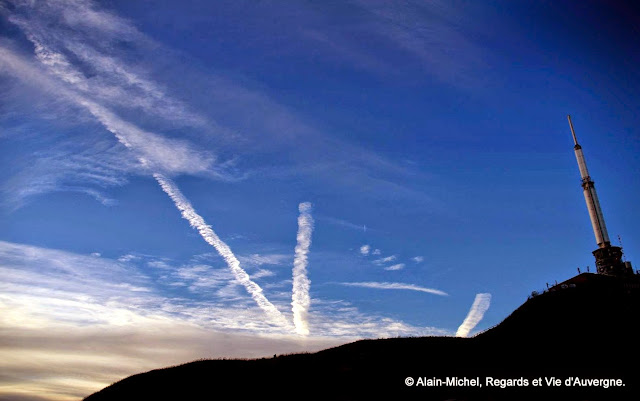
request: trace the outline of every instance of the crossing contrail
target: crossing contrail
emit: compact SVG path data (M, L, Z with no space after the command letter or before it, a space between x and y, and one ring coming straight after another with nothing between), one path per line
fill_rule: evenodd
M215 248L224 259L238 282L242 284L261 309L275 322L284 327L291 327L290 323L282 314L264 295L260 286L254 282L240 265L240 263L227 244L223 242L201 216L197 213L172 180L159 173L154 173L153 175L163 189L173 201L175 205L180 211L184 219L188 221L193 228L197 229L204 240Z

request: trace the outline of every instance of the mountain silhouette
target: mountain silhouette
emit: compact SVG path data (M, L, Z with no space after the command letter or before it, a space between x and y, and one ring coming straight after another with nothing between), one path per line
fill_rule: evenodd
M640 284L636 277L623 279L588 273L584 273L529 299L498 325L472 338L438 337L398 338L359 341L311 354L297 354L250 360L203 360L131 376L87 397L85 401L167 400L264 399L289 400L513 400L546 398L550 400L640 400L640 381L637 377L639 356L635 336L640 307Z

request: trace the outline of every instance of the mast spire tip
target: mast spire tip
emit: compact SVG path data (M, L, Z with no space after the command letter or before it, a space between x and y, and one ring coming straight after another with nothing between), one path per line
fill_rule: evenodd
M579 146L577 140L572 122L571 117L570 115L567 115L568 120L573 138L575 146Z

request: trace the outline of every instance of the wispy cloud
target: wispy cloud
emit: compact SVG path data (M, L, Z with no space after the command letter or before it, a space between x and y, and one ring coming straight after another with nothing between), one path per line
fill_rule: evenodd
M295 248L294 266L293 268L292 305L294 324L297 333L301 335L309 335L308 312L311 301L309 293L311 283L307 275L308 255L314 223L311 214L312 205L308 202L299 203L299 210L300 214L298 218L297 244Z
M21 79L26 84L36 86L54 93L72 103L83 108L96 118L107 130L114 134L120 143L132 150L145 167L173 174L182 173L202 173L210 170L215 159L211 154L194 149L193 145L184 140L169 139L144 130L120 118L105 107L62 85L43 73L35 66L7 48L0 47L0 69ZM67 73L56 69L59 76Z
M202 292L206 290L219 289L233 285L241 285L235 279L233 275L229 269L223 269L215 268L211 266L202 264L194 264L175 267L171 266L168 274L163 277L163 281L169 284L181 284L193 292ZM149 264L158 262L151 261Z
M395 264L384 268L384 270L390 271L394 271L403 269L405 266L405 264L403 263L398 263L400 264Z
M72 95L71 103L87 111L101 122L125 144L137 142L140 147L133 151L146 167L156 164L152 169L170 176L176 174L196 174L224 180L240 180L253 173L251 169L236 167L246 153L272 151L276 147L286 147L297 141L313 142L313 149L331 149L331 152L298 152L292 165L279 165L274 168L297 175L312 174L332 185L374 189L379 196L393 193L394 197L413 202L434 202L430 197L403 181L410 175L415 183L416 173L376 154L330 136L315 128L313 121L307 121L263 92L251 89L213 71L203 72L188 65L187 55L166 47L141 33L132 22L118 16L94 2L75 0L54 2L18 2L20 6L4 14L25 33L34 45L36 59L40 61L36 72L54 79L55 85L42 85L23 75L23 81L49 95L54 93L64 99ZM216 155L186 141L185 137L201 139L206 136L215 137L216 143L225 145L216 149ZM163 77L189 94L188 104L174 96L168 86L155 81L151 77ZM180 139L176 140L175 127L197 127L180 131ZM185 69L189 70L189 84L181 85ZM78 116L76 110L68 113L70 121ZM154 70L156 63L166 67L159 71ZM252 118L246 119L246 110L252 110ZM269 169L253 166L254 171ZM303 166L312 166L308 173ZM191 90L189 86L198 87L198 91ZM166 150L176 149L175 154ZM58 185L61 190L69 187Z
M25 163L17 163L20 171L3 183L1 189L5 197L4 202L13 209L20 208L28 198L50 192L57 192L64 191L85 193L107 206L115 205L117 201L105 195L104 190L109 188L122 186L128 183L127 175L131 173L137 173L141 171L140 165L130 152L123 152L123 147L119 144L103 140L92 143L76 138L70 138L62 143L50 146L50 149L33 152L35 159Z
M368 245L362 245L359 250L362 255L368 255L370 251L370 246Z
M137 255L133 254L126 254L121 256L117 259L119 262L126 263L131 261L140 259L141 258Z
M480 293L475 296L474 301L466 317L463 322L459 327L456 333L456 337L467 337L471 331L482 319L486 311L489 309L491 300L491 294L487 293Z
M355 1L372 17L370 24L362 25L362 29L368 31L382 43L389 39L397 48L406 52L420 62L424 70L446 83L465 88L481 80L479 72L486 69L484 59L486 52L472 40L463 23L463 18L469 18L465 10L449 2L435 1L426 3L420 2L391 2L383 0L359 0Z
M279 253L263 254L253 253L255 254L243 255L237 255L238 258L243 265L250 266L275 265L283 265L287 262L290 262L290 255Z
M346 220L336 218L328 216L318 216L316 220L327 222L334 225L341 227L345 227L351 229L364 232L368 231L372 231L372 229L363 224L357 224L350 222Z
M405 336L452 335L450 331L436 327L426 326L417 327L406 323L383 316L364 314L348 302L340 300L334 300L314 299L314 310L323 312L310 315L310 322L314 328L314 332L323 333L327 336L348 337L355 335L359 338L381 338Z
M46 2L29 3L23 2L16 12L10 15L8 19L23 30L28 39L34 43L36 56L50 71L75 88L86 95L114 106L122 106L139 109L148 114L177 123L192 125L203 125L204 118L190 111L184 103L172 98L160 85L145 77L148 73L138 65L135 69L126 61L117 55L117 42L123 40L136 47L149 47L154 45L151 40L137 30L133 24L104 9L99 9L92 1L74 1ZM77 67L82 67L84 71L92 70L90 77ZM75 57L75 64L69 61L69 57Z
M238 302L212 297L209 290L215 286L219 288L231 285L243 288L228 269L219 269L206 265L197 264L164 270L143 270L137 265L146 266L146 258L125 262L99 257L0 241L0 270L4 280L0 284L0 300L8 309L4 311L0 320L30 327L89 326L95 324L114 326L140 323L145 319L179 319L204 327L226 330L245 330L263 333L289 334L264 318L264 312L249 298L245 296ZM167 274L199 289L206 298L198 297L189 300L183 296L165 296L165 286L171 283L169 276L166 280L159 278ZM257 270L257 275L267 279L270 273ZM209 276L211 281L198 281Z
M424 257L422 256L415 256L417 257L413 257L412 260L416 263L420 263L424 261Z
M412 284L401 283L385 282L342 282L337 284L339 284L344 286L359 287L376 289L389 290L406 290L430 293L437 295L445 296L449 295L445 292L437 289L428 288L419 286Z
M276 275L276 273L271 270L264 269L260 269L256 271L257 272L251 274L250 277L255 280L267 277L272 277Z
M387 257L377 259L372 262L377 265L381 265L386 263L394 261L396 258L395 254Z
M0 48L0 71L18 77L22 82L71 105L69 119L77 120L77 108L83 109L96 119L133 153L133 163L118 163L101 155L96 159L82 158L83 150L79 154L60 151L37 158L36 166L45 163L49 168L44 174L30 166L3 187L13 207L19 207L24 198L51 191L73 191L87 193L106 205L115 203L101 193L100 188L126 183L126 173L143 171L141 167L168 174L202 174L221 179L236 178L219 172L232 165L227 162L219 163L211 152L200 150L184 139L169 138L150 131L122 118L112 108L129 115L137 109L144 111L137 116L162 117L174 126L187 124L204 127L205 119L189 110L183 103L174 99L159 85L144 76L149 74L138 65L135 69L115 54L116 42L129 41L143 47L149 46L151 42L126 20L99 8L92 1L30 2L17 2L11 13L3 10L9 20L21 29L34 47L36 65L6 46ZM214 122L207 120L206 127L217 127ZM82 144L92 146L86 135ZM64 113L58 113L58 119L64 119ZM122 154L122 147L115 152Z
M375 248L372 252L372 255L381 255L381 250L376 248L376 250Z
M211 154L196 150L193 145L186 141L175 139L169 139L141 129L134 125L122 119L104 107L92 101L82 98L77 98L78 104L84 106L106 129L114 134L118 140L135 154L143 166L153 171L158 171L171 174L183 173L194 174L209 171L215 160Z

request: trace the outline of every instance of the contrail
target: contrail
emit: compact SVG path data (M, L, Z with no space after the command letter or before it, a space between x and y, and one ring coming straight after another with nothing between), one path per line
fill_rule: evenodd
M345 286L358 287L378 289L389 290L409 290L435 294L435 295L448 296L446 292L440 290L429 288L421 287L416 285L410 284L401 283L383 282L341 282L337 284Z
M310 298L309 294L310 286L310 281L307 276L307 269L308 261L307 256L311 242L311 238L314 222L311 213L311 203L307 202L299 203L299 209L300 213L298 221L297 244L295 248L295 252L293 272L293 279L292 302L293 318L296 332L301 335L309 335L308 320L308 311L310 304Z
M221 240L199 214L195 211L193 207L180 191L172 180L159 173L152 174L166 193L167 193L181 213L183 218L188 221L193 228L197 229L204 240L215 248L218 252L225 260L235 277L246 289L261 309L265 311L267 315L283 327L290 327L290 323L282 314L263 294L261 287L253 281L249 277L245 270L241 268L240 263L226 243Z
M456 332L456 337L467 337L470 332L482 319L485 313L489 309L491 298L491 294L487 293L478 293L476 296L467 316Z

